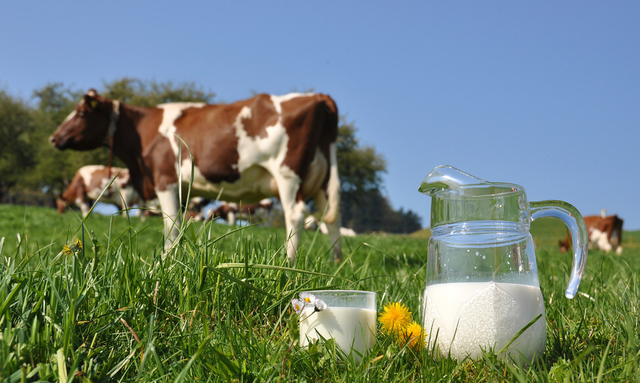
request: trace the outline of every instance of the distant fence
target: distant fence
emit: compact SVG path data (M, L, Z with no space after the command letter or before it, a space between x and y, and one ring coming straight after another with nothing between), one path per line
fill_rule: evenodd
M5 204L25 205L34 206L50 207L53 208L56 206L55 202L55 197L44 193L30 190L25 190L5 189L0 191L0 203Z

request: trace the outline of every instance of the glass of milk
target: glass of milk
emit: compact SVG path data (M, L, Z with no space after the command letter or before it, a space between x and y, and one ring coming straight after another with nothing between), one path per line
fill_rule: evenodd
M321 311L317 310L316 305L310 304L305 305L300 315L300 346L306 346L311 342L322 338L327 339L333 338L337 344L346 355L352 355L358 363L366 353L373 345L375 341L376 317L376 292L349 290L318 290L308 292L316 299L322 301L326 305Z
M489 182L445 165L436 168L426 177L419 190L432 197L431 212L431 236L428 250L426 284L423 299L423 324L429 336L427 340L436 346L442 355L461 360L468 357L475 359L481 357L483 350L492 350L504 359L528 363L544 353L546 334L545 308L538 278L534 244L529 231L532 220L542 217L554 217L563 220L572 234L574 253L573 267L565 295L570 299L575 295L583 272L587 251L587 232L581 215L577 209L566 202L556 201L528 202L523 188L517 184Z

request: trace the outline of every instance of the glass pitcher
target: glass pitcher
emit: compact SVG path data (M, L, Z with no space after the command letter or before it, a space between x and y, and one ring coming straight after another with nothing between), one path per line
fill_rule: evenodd
M540 289L533 241L529 231L531 222L536 218L553 217L562 219L570 230L573 243L574 255L570 278L565 293L566 298L574 298L583 273L587 252L587 231L583 218L577 209L566 202L555 201L528 202L523 188L517 184L488 182L446 165L434 168L421 184L419 191L432 197L431 214L431 238L429 242L426 285L423 302L423 320L430 342L436 342L441 354L461 360L467 357L475 359L482 355L482 350L492 350L505 360L529 362L543 354L546 340L546 327L544 302Z

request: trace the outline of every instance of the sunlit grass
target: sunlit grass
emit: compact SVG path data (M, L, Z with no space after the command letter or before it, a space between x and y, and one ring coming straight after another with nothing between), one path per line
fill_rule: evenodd
M545 357L529 367L506 364L488 352L481 360L460 362L435 357L432 345L420 353L399 345L392 338L378 332L376 345L360 364L337 357L340 353L332 342L302 349L297 346L298 333L296 318L288 302L301 291L324 288L372 290L377 293L379 311L387 302L402 302L417 316L425 281L427 239L398 236L367 235L344 239L344 262L332 263L329 240L321 234L304 232L295 269L288 264L283 246L285 230L254 227L240 229L217 223L185 225L178 245L169 253L163 253L162 225L156 217L141 223L138 218L91 216L82 225L80 217L70 212L60 216L52 210L0 205L0 270L0 376L7 381L145 382L216 381L439 382L509 382L638 381L640 356L638 262L638 233L625 233L625 250L621 256L591 251L579 295L571 301L563 297L571 260L569 254L558 252L556 243L564 233L543 222L532 228L538 249L537 256L541 286L546 304L547 340ZM78 238L83 241L83 248L68 255L62 253L63 246Z

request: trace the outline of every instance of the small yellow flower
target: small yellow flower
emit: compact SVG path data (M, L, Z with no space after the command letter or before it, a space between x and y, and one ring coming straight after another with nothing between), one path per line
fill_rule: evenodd
M398 339L402 346L407 345L415 351L421 351L425 346L426 340L426 336L428 335L421 325L414 321L410 324L409 324Z
M62 251L65 255L70 255L80 250L82 250L83 246L81 240L77 239L70 245L64 245Z
M382 325L382 330L388 334L397 334L405 329L411 322L411 313L403 303L396 302L394 303L389 303L383 307L383 311L379 316L379 321Z

